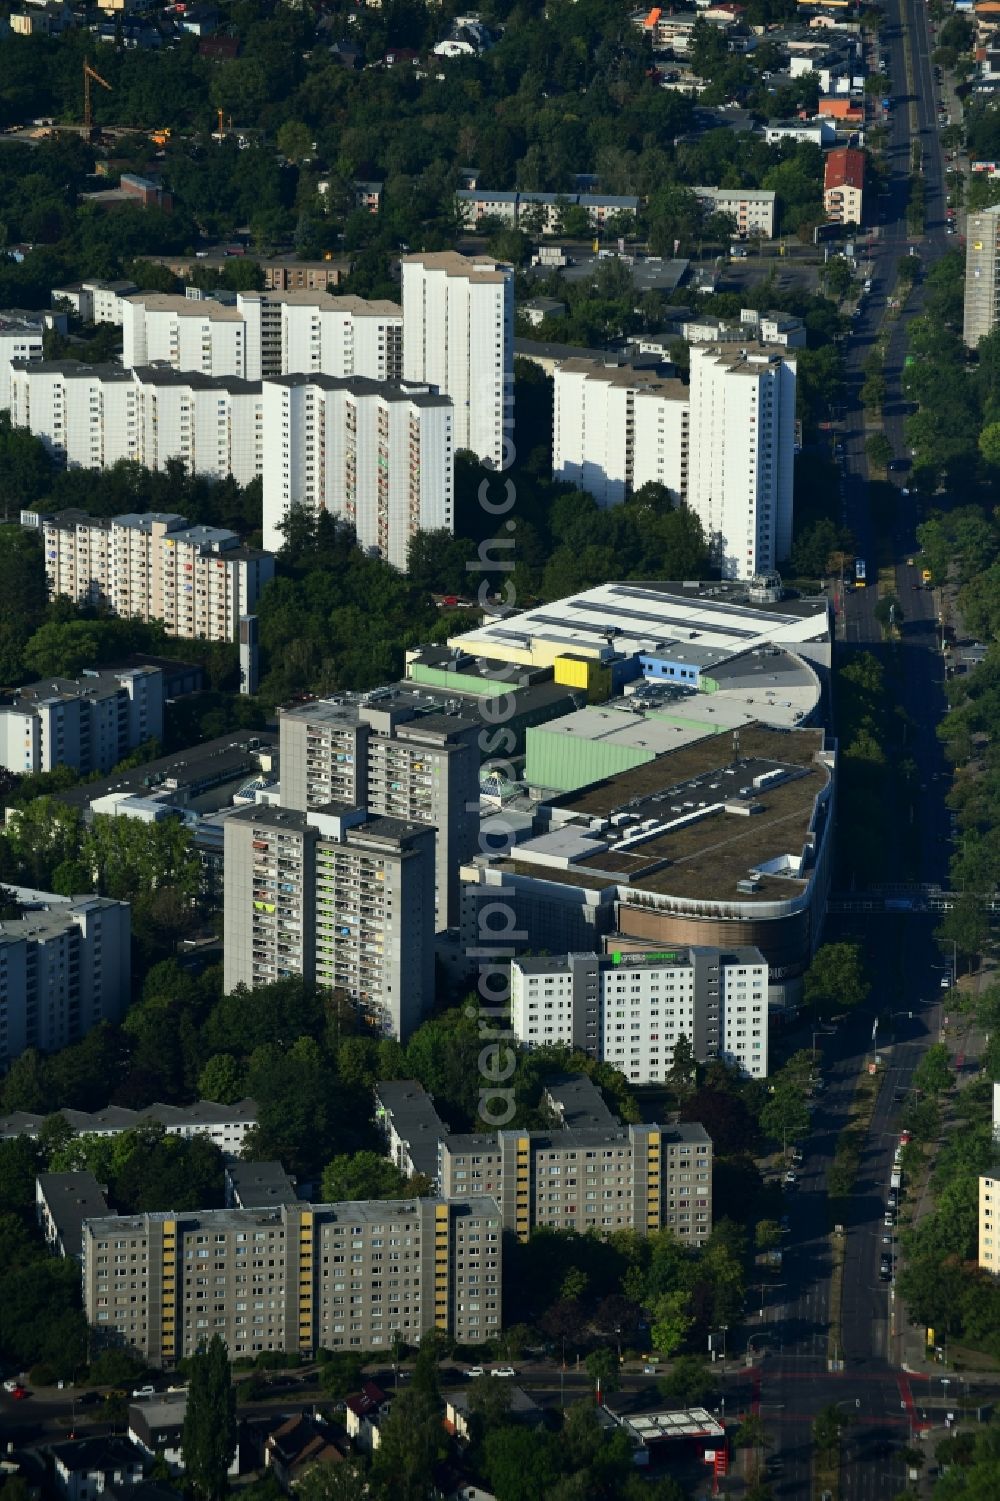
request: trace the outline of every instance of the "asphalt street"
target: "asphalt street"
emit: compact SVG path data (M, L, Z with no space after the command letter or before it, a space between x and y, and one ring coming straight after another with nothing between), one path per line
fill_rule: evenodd
M874 1055L871 1013L851 1019L823 1041L826 1087L790 1209L791 1231L779 1286L765 1299L763 1351L751 1398L774 1439L774 1490L783 1497L812 1495L812 1423L820 1408L836 1403L848 1417L841 1473L843 1501L890 1501L905 1485L899 1452L919 1428L926 1383L903 1372L898 1359L901 1312L894 1307L894 1287L879 1278L880 1253L896 1250L883 1220L902 1099L923 1049L940 1035L941 955L933 941L931 917L868 918L867 949L875 980L874 1010L894 1014L895 1041L877 1039L885 1070L846 1229L842 1319L842 1370L829 1369L830 1252L825 1194L826 1177L859 1073ZM859 392L865 362L885 318L900 260L915 243L924 271L952 244L945 235L944 165L937 132L937 108L926 7L917 0L888 0L879 48L888 54L895 104L889 120L890 194L878 200L882 218L871 240L871 291L863 298L845 353L851 391L845 414L842 514L868 564L869 586L842 598L841 649L881 650L881 631L875 619L879 557L869 504L865 435ZM918 826L921 881L939 883L946 878L948 823L943 760L935 731L945 706L935 598L907 560L915 555L916 502L901 493L907 477L902 472L891 550L897 592L904 615L900 650L901 700L914 723L908 752L916 763L920 789ZM900 317L889 325L885 427L897 458L909 457L903 427L906 408L899 388L909 324L923 304L919 282ZM911 137L901 14L903 7L910 40L916 113L923 153L926 211L925 232L916 243L907 233L906 213ZM898 815L909 820L912 810L901 802ZM900 864L897 879L913 878Z

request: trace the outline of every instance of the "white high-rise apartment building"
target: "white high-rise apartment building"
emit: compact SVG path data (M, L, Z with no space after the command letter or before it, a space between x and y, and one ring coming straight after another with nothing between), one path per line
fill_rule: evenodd
M516 1038L529 1047L566 1045L613 1065L635 1084L661 1083L669 1076L675 1042L682 1035L689 1039L698 1062L724 1056L753 1078L765 1078L768 1070L768 964L756 948L739 948L728 951L700 947L652 953L614 952L605 956L578 952L549 958L524 958L511 961L511 1025Z
M123 364L127 369L162 362L177 370L200 372L205 375L247 378L247 329L239 309L210 298L189 299L181 295L158 293L141 293L122 299L123 327Z
M146 367L129 370L110 365L89 366L75 361L14 362L11 366L11 421L39 436L52 456L70 467L105 468L124 458L158 471L177 458L189 472L224 478L229 475L245 485L261 474L263 445L261 389L259 383Z
M268 436L263 455L264 545L277 551L284 544L280 525L294 504L315 511L328 510L352 523L360 545L378 554L399 569L406 569L409 540L420 530L453 529L454 456L451 401L424 386L303 374L277 377L263 381L264 429Z
M224 821L224 986L228 993L241 983L252 988L297 974L331 991L340 990L363 1010L378 1031L404 1040L419 1024L434 998L434 889L435 831L426 825L369 815L364 809L329 803L325 808L306 812L274 806L257 806L238 811Z
M628 366L608 366L582 359L566 360L554 373L553 468L555 478L582 486L603 505L618 504L648 481L660 482L697 514L727 577L745 578L771 571L790 551L792 529L796 370L794 357L764 345L747 348L692 345L690 386L644 374Z
M274 557L269 553L242 547L236 533L220 528L189 525L185 517L172 513L124 514L110 519L90 517L71 510L46 519L42 524L46 576L50 598L63 595L77 603L103 606L119 616L163 621L168 635L228 642L237 639L240 616L253 612L264 584L274 576Z
M44 325L41 318L8 313L0 316L0 409L10 408L10 364L12 360L27 361L40 361L43 357L43 345Z
M402 377L402 308L394 302L333 295L325 291L238 293L234 303L207 298L147 292L123 299L123 365L128 368L162 362L179 371L191 371L214 377L236 377L255 381L271 375L313 371L336 377L363 376L380 381Z
M795 358L766 348L735 350L705 346L690 347L688 506L699 518L718 559L724 577L747 579L773 570L789 554L792 535L796 376Z
M651 480L662 483L680 498L686 493L688 391L680 380L665 380L627 365L603 364L585 359L569 359L554 370L553 471L555 478L587 490L603 507L622 503L629 494Z
M236 303L247 329L247 377L253 379L284 374L318 372L335 378L361 376L380 381L401 379L403 316L401 306L388 300L368 300L353 295L335 296L325 291L298 290L294 291L240 293Z
M403 315L403 379L431 384L454 402L454 447L473 451L482 462L501 468L505 457L505 427L511 424L513 408L513 321L514 301L512 268L485 256L466 257L453 251L405 256L401 259Z
M0 921L0 1063L3 1067L30 1047L49 1053L77 1041L102 1022L117 1022L124 1014L130 998L130 905L98 896L71 899L35 893L35 901L20 919Z

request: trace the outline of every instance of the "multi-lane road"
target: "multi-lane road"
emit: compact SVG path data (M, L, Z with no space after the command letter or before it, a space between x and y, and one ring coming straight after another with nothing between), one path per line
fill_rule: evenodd
M871 917L867 943L879 1012L895 1012L896 1042L888 1048L878 1039L885 1067L844 1239L841 1371L829 1368L831 1265L825 1181L859 1073L872 1053L872 1017L855 1017L825 1041L826 1088L790 1210L791 1232L780 1285L764 1301L765 1354L753 1377L752 1398L774 1440L774 1490L783 1497L813 1495L811 1424L820 1408L836 1403L848 1417L839 1492L845 1501L889 1501L906 1483L899 1450L910 1441L925 1385L901 1369L895 1291L878 1276L886 1231L882 1218L900 1120L898 1098L907 1087L922 1051L940 1029L940 955L932 939L932 917ZM944 709L943 666L938 645L936 600L906 561L915 554L915 504L900 492L888 559L883 539L880 556L869 506L863 418L859 396L864 364L883 325L900 258L910 251L906 212L914 113L923 151L926 226L917 246L924 272L946 249L944 166L939 140L927 12L922 0L887 0L878 46L888 57L895 98L889 129L890 192L878 201L882 216L872 240L871 287L854 322L846 354L850 394L844 424L843 515L868 563L869 588L846 594L840 626L842 650L880 649L882 633L874 617L878 563L895 565L895 586L905 618L893 676L913 724L908 750L917 767L920 879L939 883L946 875L948 817L943 798L946 783L936 729ZM923 302L919 282L900 317L889 325L885 427L897 457L907 457L900 386L908 324ZM913 88L908 90L904 27ZM901 818L911 812L901 800Z

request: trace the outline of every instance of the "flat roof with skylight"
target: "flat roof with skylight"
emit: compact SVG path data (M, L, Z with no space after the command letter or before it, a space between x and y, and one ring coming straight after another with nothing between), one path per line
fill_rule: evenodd
M452 647L495 660L540 662L556 653L577 652L603 660L613 655L629 657L673 647L712 649L719 654L703 660L705 666L714 666L741 652L769 644L799 649L812 660L829 666L831 641L827 598L781 598L781 589L755 591L746 582L619 582L604 584L569 597L504 617L495 617L472 630L449 639Z

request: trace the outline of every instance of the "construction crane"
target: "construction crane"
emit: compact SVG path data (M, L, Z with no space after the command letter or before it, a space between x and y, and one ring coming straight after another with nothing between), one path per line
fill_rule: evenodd
M89 138L92 128L91 93L90 86L92 80L102 86L108 91L112 91L112 86L90 66L89 59L85 58L83 62L84 97L84 129Z

